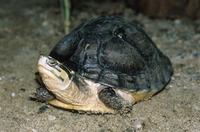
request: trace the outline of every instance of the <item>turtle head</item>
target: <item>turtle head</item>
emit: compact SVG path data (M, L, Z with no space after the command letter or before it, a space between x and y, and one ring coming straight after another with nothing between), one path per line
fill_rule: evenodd
M48 103L54 106L66 109L72 109L74 110L89 111L107 113L114 113L114 110L105 106L104 103L101 102L98 97L98 93L99 89L101 89L102 85L98 83L93 82L81 76L70 70L61 63L52 57L40 56L38 63L38 70L43 82L48 90L54 95L55 95L56 99L55 99L48 101Z
M67 87L69 85L71 77L72 77L72 73L67 69L59 62L55 59L49 56L48 57L44 56L41 55L38 62L38 70L40 75L42 79L42 80L47 88L47 89L51 91L57 89L63 89Z

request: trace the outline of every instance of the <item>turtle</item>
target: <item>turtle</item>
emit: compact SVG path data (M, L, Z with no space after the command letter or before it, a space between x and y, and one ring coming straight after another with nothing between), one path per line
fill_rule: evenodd
M95 18L83 23L72 31L57 43L48 56L40 56L38 63L38 72L46 88L39 89L36 94L45 100L51 105L64 109L94 113L122 113L131 111L134 104L141 101L150 99L154 95L163 90L170 81L173 71L172 65L169 58L160 51L157 47L150 37L149 37L141 26L133 22L129 22L123 18L118 16L100 16L102 17Z

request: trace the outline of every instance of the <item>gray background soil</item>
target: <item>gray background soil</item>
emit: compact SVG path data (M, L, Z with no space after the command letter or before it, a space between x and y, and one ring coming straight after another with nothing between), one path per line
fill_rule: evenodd
M27 1L13 0L1 0L0 3L0 132L41 132L48 131L52 132L77 131L118 132L130 132L134 131L155 132L175 132L200 132L200 21L190 21L186 19L176 20L153 20L141 15L136 16L132 10L128 8L122 3L114 3L115 7L111 9L112 3L106 3L101 5L91 2L84 5L86 9L74 9L72 16L72 27L75 27L83 21L102 14L111 14L114 12L121 13L124 17L130 21L137 21L141 24L157 45L172 61L174 69L174 75L170 83L165 90L155 96L150 100L136 104L131 112L125 115L94 115L80 114L62 110L51 107L44 113L38 114L38 110L43 104L37 102L33 102L28 99L35 91L38 86L34 81L37 61L40 53L47 55L52 48L60 38L61 39L64 35L61 22L60 10L55 1L42 0L31 0Z

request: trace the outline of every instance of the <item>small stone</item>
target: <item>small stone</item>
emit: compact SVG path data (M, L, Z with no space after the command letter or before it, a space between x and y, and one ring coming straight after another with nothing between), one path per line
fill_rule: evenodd
M200 57L200 51L196 51L192 53L193 57Z
M13 91L11 94L12 97L15 97L16 95Z
M169 88L172 88L174 86L170 85L169 84Z
M183 89L187 89L187 87L185 86L183 86Z
M51 121L55 120L57 118L55 116L49 115L48 116L48 120Z
M135 131L131 128L127 128L124 132L133 132Z
M1 106L0 108L0 112L2 110Z
M192 81L200 81L200 75L193 75L191 78Z
M182 76L181 75L180 73L177 73L173 76L178 77Z
M49 24L49 22L48 21L44 21L42 24L42 26L48 26Z
M177 43L182 44L183 43L183 39L182 41L181 39L177 41Z
M181 24L181 20L177 19L173 22L177 25L180 25Z
M181 87L179 86L182 86L182 84L178 82L177 85L177 86Z
M137 130L139 130L143 129L144 125L144 122L137 120L136 120L133 125L133 128Z
M1 76L0 79L0 81L4 79L5 77L6 76Z
M37 130L32 128L31 131L33 132L37 132Z
M199 106L196 104L194 104L192 108L194 109L192 110L199 111L200 111L200 106Z

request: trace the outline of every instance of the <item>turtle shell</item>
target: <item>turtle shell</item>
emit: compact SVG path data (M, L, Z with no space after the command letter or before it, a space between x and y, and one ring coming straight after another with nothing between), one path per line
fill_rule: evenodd
M169 59L159 50L151 39L139 25L132 23L130 23L119 17L113 16L107 16L105 17L100 17L89 21L82 24L67 35L60 41L56 45L51 52L50 56L60 61L72 69L76 71L80 75L97 82L117 88L131 91L148 90L156 89L157 90L161 90L170 80L172 73L172 67Z

